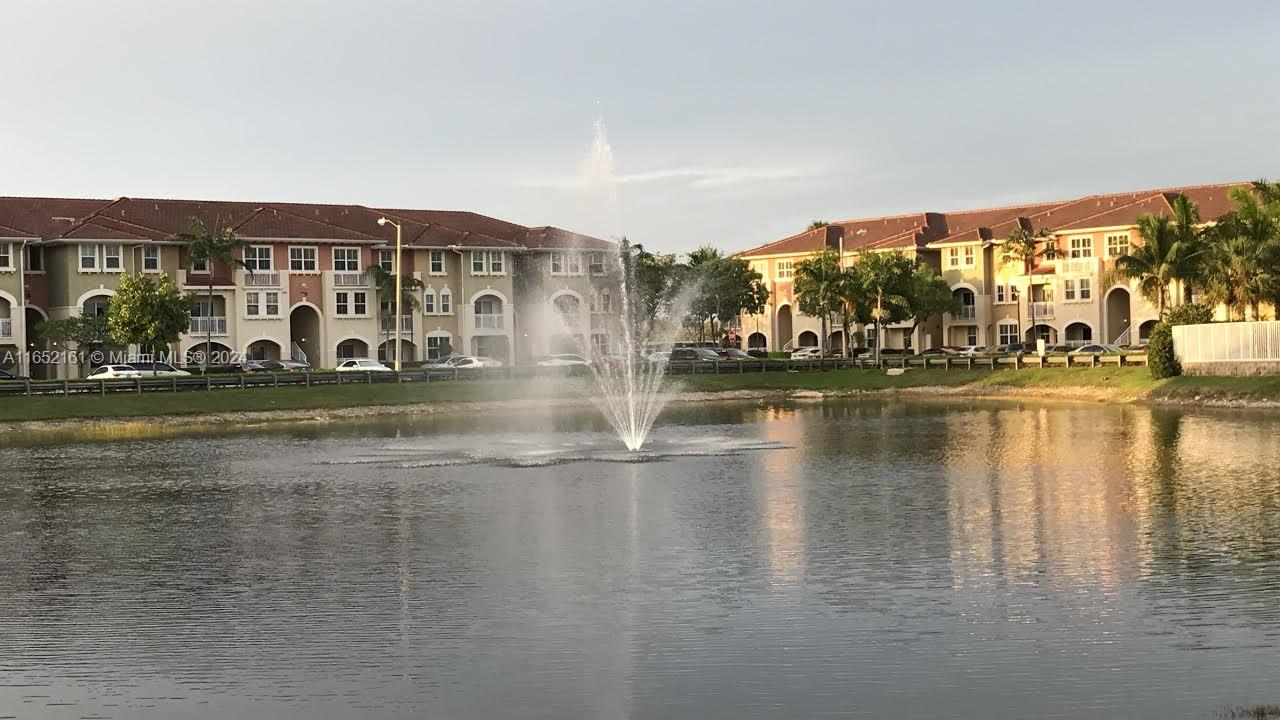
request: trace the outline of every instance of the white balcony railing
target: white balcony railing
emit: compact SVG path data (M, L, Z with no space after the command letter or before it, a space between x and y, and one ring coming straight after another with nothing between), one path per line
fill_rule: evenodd
M393 316L385 316L381 318L381 330L385 332L395 331L395 320ZM406 332L412 332L413 328L413 315L405 315L401 316L400 329Z
M1086 258L1073 258L1059 259L1057 263L1060 270L1059 274L1074 275L1092 275L1098 273L1098 259L1093 257Z
M976 319L976 306L972 305L963 305L956 312L952 314L952 319L955 321L971 321Z
M0 318L0 338L9 338L13 337L13 333L12 318Z
M1039 319L1050 319L1054 317L1054 302L1030 302L1028 311L1030 316Z
M245 272L243 274L242 284L247 287L278 287L281 283L281 274L277 271L261 271Z
M475 321L474 326L477 329L504 329L504 318L503 314L474 314Z
M194 335L207 335L211 333L214 335L227 335L227 318L224 316L193 316L191 319L191 327L187 334Z
M333 271L331 274L331 282L334 287L363 287L367 286L367 280L363 273L359 272L343 271Z

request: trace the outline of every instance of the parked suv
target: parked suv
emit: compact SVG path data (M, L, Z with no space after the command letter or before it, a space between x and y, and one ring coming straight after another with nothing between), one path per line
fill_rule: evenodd
M168 363L160 362L141 362L135 361L128 364L144 376L161 377L180 377L191 376L190 372L178 369Z
M714 349L702 347L678 347L672 349L669 360L672 362L713 362L721 359Z

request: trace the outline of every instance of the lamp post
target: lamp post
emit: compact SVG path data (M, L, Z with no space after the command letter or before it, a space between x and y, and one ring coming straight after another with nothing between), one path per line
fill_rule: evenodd
M396 228L396 248L393 266L393 271L395 278L395 299L394 306L395 320L395 352L394 369L398 374L402 368L401 360L402 334L401 306L402 298L401 256L402 242L402 229L401 224L391 221L385 217L380 217L377 222L381 227L389 224Z

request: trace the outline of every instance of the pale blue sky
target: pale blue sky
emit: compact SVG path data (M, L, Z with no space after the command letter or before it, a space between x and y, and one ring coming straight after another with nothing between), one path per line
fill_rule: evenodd
M1158 186L1280 176L1280 95L1276 83L1280 4L1271 0L1204 2L771 2L747 0L594 2L161 0L0 0L4 101L0 119L0 195L150 196L331 202L474 210L526 224L553 224L595 234L621 232L652 247L684 251L706 242L737 250L794 232L810 221L924 209L945 210ZM578 181L597 112L605 115L619 182L616 218Z

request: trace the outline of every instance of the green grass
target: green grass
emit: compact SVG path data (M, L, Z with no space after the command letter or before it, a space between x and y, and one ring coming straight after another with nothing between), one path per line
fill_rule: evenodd
M0 400L0 421L83 419L168 416L226 412L323 410L357 406L389 406L421 403L520 400L582 397L586 392L578 383L585 381L545 382L522 380L462 381L423 383L327 386L313 388L243 389L135 394L11 397ZM678 376L678 388L687 391L761 390L876 391L936 386L959 388L976 395L997 394L1010 388L1049 391L1065 388L1095 388L1100 399L1128 400L1138 398L1179 402L1205 400L1280 401L1280 377L1182 377L1161 381L1152 380L1144 367L1060 368L1009 370L910 370L896 377L874 370L844 370L821 372L781 372Z

